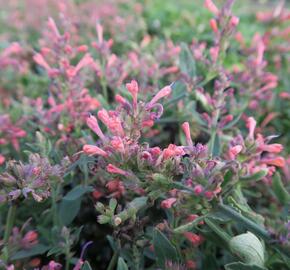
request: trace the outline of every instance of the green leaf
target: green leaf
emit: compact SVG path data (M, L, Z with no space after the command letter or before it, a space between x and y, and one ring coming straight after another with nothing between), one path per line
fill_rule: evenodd
M85 261L85 262L82 267L81 270L92 270L92 268L89 263L90 262Z
M63 248L62 248L58 246L52 248L48 251L47 256L50 256L54 254L61 254L63 252Z
M245 181L258 181L262 179L268 174L268 170L263 170L259 171L253 174L253 175L242 177L240 177L240 180Z
M196 75L196 66L194 58L192 53L188 47L185 43L182 43L181 46L180 59L179 57L180 63L180 68L181 72L187 74L190 78L194 78Z
M77 215L80 209L81 202L81 198L76 199L78 200L62 200L59 207L59 219L61 223L61 224L66 226L70 224L74 219Z
M11 260L18 260L34 256L43 254L51 247L41 244L39 244L27 250L22 250L15 253L11 258Z
M75 200L79 198L83 195L88 192L92 192L93 191L93 187L88 186L86 187L81 185L77 185L79 186L74 187L71 191L67 193L63 200L71 200L69 201Z
M242 262L234 262L236 263L232 263L225 265L225 270L268 270L265 268L254 265L241 263Z
M230 249L233 254L238 256L244 263L257 265L258 266L263 267L265 262L264 247L261 241L253 233L249 232L248 232L236 236L231 238L230 242L229 243Z
M127 270L129 269L126 263L122 257L119 257L118 259L117 270Z
M174 262L178 261L178 256L176 248L173 245L164 234L157 229L156 228L153 232L153 241L154 249L157 259L158 263L160 266L164 266L166 260L174 261Z
M219 156L220 152L220 139L218 134L216 134L213 147L213 156Z
M112 212L114 212L117 206L117 200L115 198L111 198L109 202L109 207Z
M272 187L275 194L280 203L284 205L289 202L290 198L290 196L283 184L280 174L278 172L274 175L273 180Z

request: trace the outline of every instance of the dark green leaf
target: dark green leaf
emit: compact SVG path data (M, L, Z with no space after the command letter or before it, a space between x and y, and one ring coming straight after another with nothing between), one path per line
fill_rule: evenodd
M183 43L181 44L180 63L180 68L181 72L187 74L190 78L194 78L196 75L196 66L194 58L192 53L188 47L185 43Z
M75 200L79 198L86 193L89 192L93 191L93 188L89 186L85 187L86 186L77 185L79 186L74 187L71 191L67 193L65 197L62 199L67 200L71 200L69 201Z
M153 232L153 241L154 249L157 259L158 262L160 266L164 266L166 260L174 261L174 262L178 261L178 256L176 248L173 245L164 234L157 229L156 228Z
M70 224L77 215L80 209L81 202L81 198L76 199L78 200L62 200L61 204L60 202L59 213L59 219L61 223L61 224L66 226Z
M37 255L40 255L46 252L50 247L40 244L39 244L27 250L22 250L15 253L11 258L11 260L18 260L30 257Z
M274 175L273 179L273 183L272 184L273 190L276 196L280 203L284 205L289 202L290 198L290 196L283 184L280 174L278 172Z

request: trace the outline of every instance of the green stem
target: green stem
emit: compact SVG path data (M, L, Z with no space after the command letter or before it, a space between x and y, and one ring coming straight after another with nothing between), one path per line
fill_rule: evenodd
M216 224L209 219L207 218L205 218L205 222L219 237L228 245L229 242L231 238L226 232L221 230Z
M9 239L13 226L15 217L16 209L16 205L12 203L11 204L9 208L7 216L6 221L5 231L3 240L4 244L3 253L4 260L6 263L9 259Z
M117 262L119 254L118 250L115 250L112 258L108 266L107 270L113 270Z
M174 233L182 233L190 231L200 222L204 220L205 216L204 216L196 218L194 221L193 221L186 224L182 225L178 227L173 230Z
M57 199L60 189L60 185L58 184L55 185L57 186L52 187L51 199L52 201L52 210L53 220L53 224L56 228L57 227L59 223L58 220L58 216L57 203Z

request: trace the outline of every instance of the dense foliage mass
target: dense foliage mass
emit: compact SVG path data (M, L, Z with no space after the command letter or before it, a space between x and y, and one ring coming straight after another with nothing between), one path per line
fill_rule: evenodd
M289 65L290 55L290 13L286 1L251 1L217 0L194 1L112 0L108 1L78 0L0 0L0 251L0 269L84 270L95 269L120 270L137 269L276 270L290 269L290 155Z

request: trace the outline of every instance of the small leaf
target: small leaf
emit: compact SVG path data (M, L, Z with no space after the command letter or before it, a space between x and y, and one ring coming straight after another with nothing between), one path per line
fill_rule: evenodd
M54 254L61 254L63 252L63 248L62 248L58 246L52 248L48 251L47 256L50 256Z
M267 269L256 265L246 264L239 262L234 262L236 263L232 263L225 265L225 270L267 270Z
M193 54L185 43L183 43L181 44L180 61L180 68L181 72L187 74L190 78L194 78L196 75L196 66L195 61L193 57Z
M154 249L157 259L157 260L160 265L160 266L164 266L164 265L167 260L174 261L174 262L178 261L178 256L176 248L173 245L164 234L157 229L156 228L153 232L153 241Z
M248 176L240 177L240 180L245 181L258 181L262 179L268 174L268 170L261 170L257 172L252 175Z
M85 262L82 267L81 270L92 270L92 268L89 263L90 262L85 261Z
M272 184L273 190L276 196L280 203L284 205L289 202L290 198L290 196L283 184L280 174L278 172L274 175L273 179L273 183Z
M117 270L127 270L129 269L126 263L122 257L119 257L118 259Z
M114 212L117 206L117 200L115 198L111 198L109 202L109 207L112 212Z
M215 156L219 156L220 152L220 139L218 134L216 134L213 147L213 151L212 155Z
M81 198L76 199L78 200L62 200L59 207L59 219L61 223L61 224L66 226L70 224L74 219L77 215L80 209L81 202Z
M39 244L27 250L22 250L15 253L11 258L11 260L18 260L34 256L43 254L44 253L51 247L43 245L41 244Z
M93 191L93 188L89 186L85 187L86 186L77 185L79 186L74 187L71 191L67 193L65 197L62 199L67 200L71 200L69 201L75 200L79 198L86 193L89 192Z

